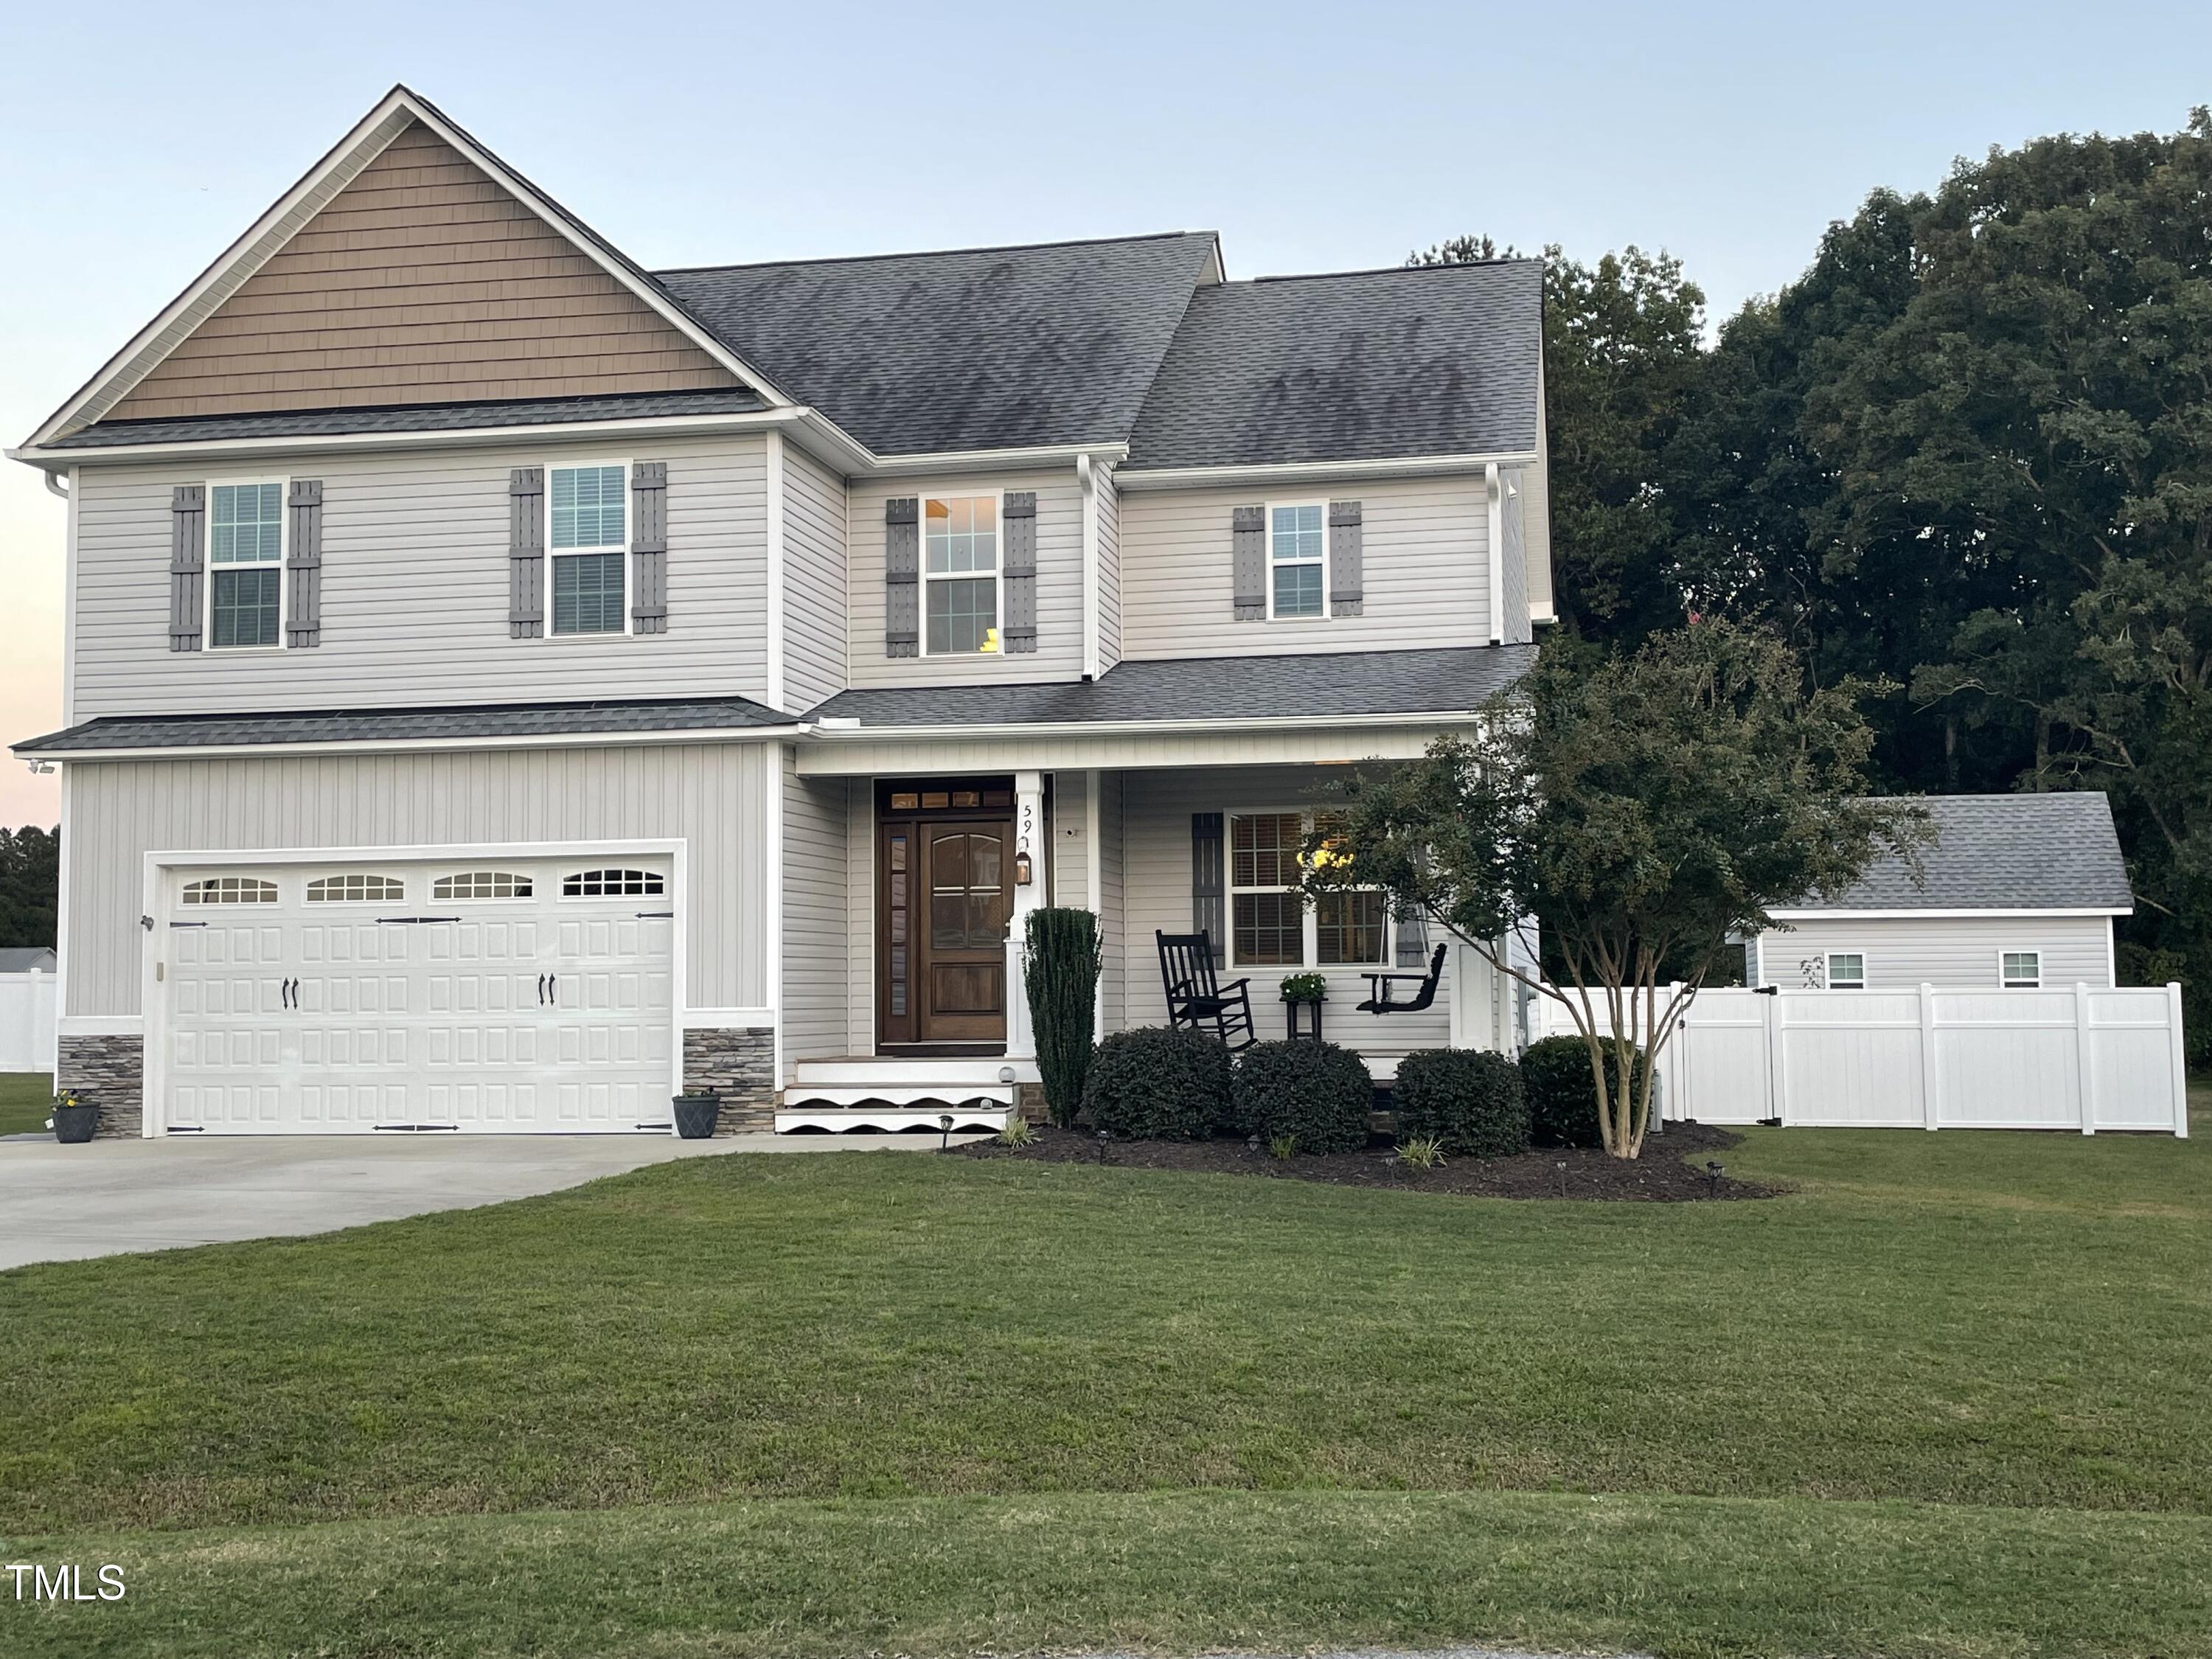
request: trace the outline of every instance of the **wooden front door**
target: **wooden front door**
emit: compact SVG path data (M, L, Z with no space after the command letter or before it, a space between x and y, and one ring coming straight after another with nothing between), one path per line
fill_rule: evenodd
M880 794L878 856L878 1047L892 1050L926 1047L942 1052L1000 1052L1007 1037L1006 942L1013 903L1015 838L1011 785L932 786L889 787Z

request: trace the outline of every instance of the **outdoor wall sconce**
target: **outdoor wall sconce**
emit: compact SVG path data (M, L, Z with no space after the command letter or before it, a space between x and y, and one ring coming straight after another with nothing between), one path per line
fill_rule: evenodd
M1031 884L1033 874L1031 855L1026 851L1018 852L1014 863L1016 885L1027 886Z

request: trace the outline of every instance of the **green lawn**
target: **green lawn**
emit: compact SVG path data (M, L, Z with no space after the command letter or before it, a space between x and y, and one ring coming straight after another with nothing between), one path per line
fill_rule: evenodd
M0 1528L11 1559L114 1559L137 1574L125 1607L0 1612L0 1651L223 1652L471 1653L955 1651L1111 1641L1177 1645L1494 1638L1672 1652L2212 1653L2212 1151L2203 1139L1770 1131L1726 1155L1732 1172L1800 1188L1769 1202L1681 1206L1486 1202L1236 1178L888 1155L685 1160L544 1199L325 1237L26 1269L0 1276L0 1388L21 1402L0 1443Z
M46 1131L46 1120L51 1115L52 1101L52 1078L46 1073L0 1073L0 1135Z

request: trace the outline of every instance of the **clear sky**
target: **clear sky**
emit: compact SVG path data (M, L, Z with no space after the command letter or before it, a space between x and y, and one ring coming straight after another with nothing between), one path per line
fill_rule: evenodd
M1955 158L2053 131L2172 131L2212 94L2212 4L1632 4L1097 5L601 4L386 1L376 7L112 3L88 9L10 7L0 22L0 140L13 204L0 256L0 438L17 443L280 194L396 80L410 83L642 264L666 266L1212 228L1223 233L1231 276L1377 266L1460 231L1589 257L1630 242L1679 253L1722 315L1802 271L1822 229L1876 185L1932 188ZM0 657L0 741L59 724L63 509L29 468L0 466L0 551L13 633ZM55 783L0 757L0 823L54 821Z

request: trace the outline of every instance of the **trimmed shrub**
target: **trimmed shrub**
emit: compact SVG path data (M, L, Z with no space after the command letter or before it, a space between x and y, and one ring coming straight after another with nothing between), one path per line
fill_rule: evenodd
M1227 1048L1216 1038L1199 1032L1149 1026L1112 1034L1097 1047L1085 1085L1082 1103L1094 1127L1130 1139L1204 1139L1225 1120L1231 1101L1231 1069Z
M1520 1064L1533 1133L1538 1145L1595 1148L1603 1145L1587 1046L1581 1036L1560 1036L1543 1039L1524 1049ZM1619 1081L1613 1052L1608 1042L1605 1053L1609 1090L1618 1093Z
M1401 1140L1434 1138L1447 1153L1480 1158L1510 1157L1528 1150L1531 1137L1530 1119L1519 1066L1499 1053L1467 1049L1435 1049L1410 1054L1401 1060L1393 1090L1397 1135Z
M1375 1087L1366 1066L1356 1054L1329 1043L1279 1041L1258 1043L1243 1051L1235 1071L1235 1097L1238 1127L1268 1142L1291 1137L1299 1153L1325 1153L1359 1150L1367 1145Z
M1073 1126L1082 1102L1085 1081L1095 1051L1094 1020L1102 953L1096 916L1086 909L1046 906L1028 915L1024 943L1024 975L1042 1085L1052 1121L1061 1128Z

